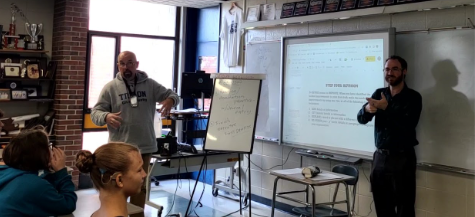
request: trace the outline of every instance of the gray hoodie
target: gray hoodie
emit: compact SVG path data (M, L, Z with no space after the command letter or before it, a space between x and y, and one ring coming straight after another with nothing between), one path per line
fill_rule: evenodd
M92 110L91 115L92 122L97 125L102 126L106 124L106 117L108 113L114 113L121 112L121 117L123 120L120 127L117 129L107 126L109 133L109 142L124 142L138 146L142 154L153 153L158 150L156 142L156 138L154 128L154 117L156 109L156 102L161 102L168 98L174 99L174 106L178 105L179 99L177 94L161 85L154 80L148 77L147 73L140 71L136 71L137 81L136 93L138 101L138 107L133 108L130 104L129 94L122 77L120 73L116 73L116 78L104 86L101 92L97 103ZM132 91L134 90L134 86L133 82L128 82Z

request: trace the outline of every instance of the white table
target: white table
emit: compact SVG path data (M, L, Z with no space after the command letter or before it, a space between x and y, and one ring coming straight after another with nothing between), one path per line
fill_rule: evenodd
M312 206L312 217L315 213L315 205L332 205L342 203L347 203L347 209L349 214L351 213L350 210L349 195L348 186L345 181L354 179L354 177L349 176L342 174L334 173L329 171L321 170L320 174L313 178L306 178L301 174L302 168L294 168L296 169L275 170L270 172L270 174L276 176L274 183L272 204L271 211L271 217L275 216L274 215L276 196L288 200L308 206ZM337 183L342 183L346 188L346 201L322 203L316 204L315 201L315 186L321 186L335 184ZM276 192L277 188L277 184L280 179L304 185L306 189L302 191ZM306 197L306 201L305 202L288 197L282 195L289 194L293 194L296 193L305 193ZM310 187L312 194L312 203L310 204L308 200L308 190Z
M149 170L147 174L146 182L146 204L157 209L158 209L159 217L164 207L150 200L151 184L151 176L175 175L181 173L183 173L199 171L202 163L205 156L204 152L199 151L199 154L184 153L178 154L174 154L170 156L162 156L158 154L152 156L152 165ZM207 161L207 170L214 170L216 169L233 167L239 159L239 153L208 153L206 163Z

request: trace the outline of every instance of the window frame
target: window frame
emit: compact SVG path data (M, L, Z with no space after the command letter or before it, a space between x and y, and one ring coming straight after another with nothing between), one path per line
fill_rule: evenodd
M131 37L152 39L169 40L174 41L174 61L173 65L172 86L173 89L176 93L178 86L179 66L179 62L180 36L181 12L180 7L176 7L175 32L175 36L162 36L139 34L108 32L92 30L89 30L87 36L86 61L85 75L85 79L83 111L82 131L85 132L103 131L107 131L107 128L104 126L99 126L92 128L86 128L85 123L86 122L85 118L91 114L91 110L89 107L89 84L90 72L92 41L93 36L115 38L116 42L115 51L114 65L114 69L118 68L117 67L117 58L120 52L121 44L121 37ZM111 80L115 78L115 73L114 73Z

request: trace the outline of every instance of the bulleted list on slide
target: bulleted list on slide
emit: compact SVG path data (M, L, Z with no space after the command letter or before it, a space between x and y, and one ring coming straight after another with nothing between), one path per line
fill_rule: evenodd
M366 40L357 40L300 44L287 45L287 51L284 78L284 114L283 141L307 144L319 144L344 148L355 141L370 141L368 147L362 149L370 151L374 148L373 137L373 122L361 126L356 119L357 112L361 109L367 98L371 96L376 89L384 86L384 74L382 70L384 65L384 49L383 39L368 39Z

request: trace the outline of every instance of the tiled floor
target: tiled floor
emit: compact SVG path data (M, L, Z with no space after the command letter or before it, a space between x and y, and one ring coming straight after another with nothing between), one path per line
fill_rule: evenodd
M173 202L173 196L176 190L176 199L170 214L174 214L178 212L184 213L194 184L194 180L180 180L177 191L177 180L170 180L166 181L161 181L158 187L152 186L151 200L165 207L162 216L164 216L170 211L170 206ZM196 208L196 212L200 217L223 216L235 211L239 211L239 202L222 197L213 197L212 192L211 185L205 185L205 190L201 202L204 206ZM93 212L99 208L99 204L98 193L93 189L77 191L78 197L77 209L76 210L71 217L90 217ZM252 216L270 216L270 207L257 203L252 202ZM147 206L145 208L145 217L157 217L157 210L151 207ZM203 183L199 183L196 190L194 198L194 202L198 201L203 189ZM277 211L276 210L275 217L293 216L293 215ZM243 216L249 216L247 209L243 211ZM240 216L238 212L229 216ZM192 216L196 216L193 212ZM189 182L191 186L189 189Z

